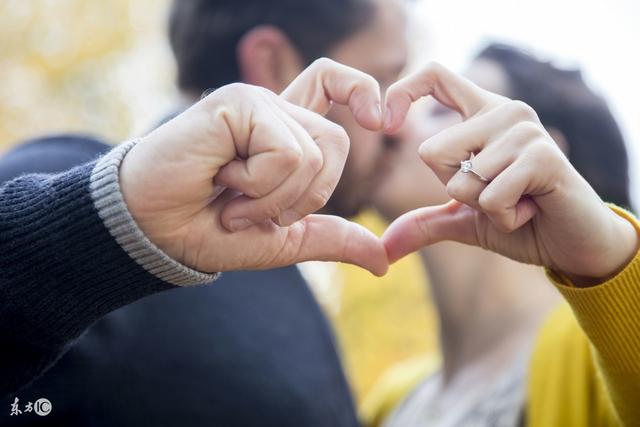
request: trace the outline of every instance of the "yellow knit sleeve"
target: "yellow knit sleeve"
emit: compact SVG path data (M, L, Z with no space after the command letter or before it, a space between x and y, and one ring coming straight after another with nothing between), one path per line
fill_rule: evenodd
M569 304L580 327L588 340L590 351L595 367L594 373L599 377L592 380L602 383L602 388L618 420L625 426L640 426L640 251L621 272L611 279L594 287L582 288L573 286L568 279L548 271L548 276ZM629 213L615 206L610 206L617 214L631 222L640 236L640 222Z

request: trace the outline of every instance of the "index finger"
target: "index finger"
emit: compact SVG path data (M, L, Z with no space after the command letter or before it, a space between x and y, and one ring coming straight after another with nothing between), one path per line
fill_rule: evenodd
M326 58L320 58L306 68L280 95L289 102L323 115L328 112L333 102L343 105L348 105L356 120L363 127L370 130L380 130L382 126L381 97L379 85L375 79L367 74L355 69Z
M386 94L385 117L384 130L389 133L396 131L404 121L412 103L425 96L433 96L437 101L459 113L466 119L476 114L487 106L502 102L506 99L501 96L482 89L467 79L454 73L438 63L431 62L417 72L413 73L390 86Z

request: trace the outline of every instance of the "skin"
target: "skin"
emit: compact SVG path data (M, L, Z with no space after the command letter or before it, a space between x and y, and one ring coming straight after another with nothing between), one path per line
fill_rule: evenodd
M420 139L408 142L406 147L419 146L420 159L429 166L430 172L415 173L417 162L403 164L403 170L420 184L405 190L400 209L414 209L416 204L433 205L404 214L390 226L383 238L392 261L419 248L429 267L434 295L440 316L444 358L443 385L448 386L460 372L479 363L486 367L486 381L491 381L522 346L531 340L543 315L554 302L541 270L517 263L476 248L480 247L519 261L548 267L569 276L577 285L586 286L600 283L618 272L637 251L637 236L631 225L610 211L571 166L529 107L483 90L436 64L432 65L394 85L387 94L387 106L392 112L392 120L385 125L391 133L399 128L411 102L429 94L463 117L463 122L449 114L436 114L432 128ZM473 168L492 180L486 184L473 175L459 173L459 160L468 158L471 152L477 153ZM377 196L382 210L393 214L394 201L384 200L384 189ZM492 82L504 89L504 76L498 75ZM411 180L406 177L389 179L397 184ZM483 70L476 70L476 76L487 75L486 63ZM404 128L404 137L417 135ZM467 244L440 243L449 240Z
M408 45L406 34L406 6L403 0L371 0L375 9L371 22L346 38L326 53L328 58L357 69L371 76L379 83L382 93L397 80L407 61ZM395 136L361 126L347 107L336 105L328 112L327 117L345 129L351 142L349 155L341 178L335 191L322 212L347 217L355 215L364 207L370 204L373 191L384 177L395 158ZM261 26L250 31L240 42L238 48L238 59L243 81L247 83L267 88L279 94L304 68L302 56L289 38L280 29L270 26Z
M455 378L466 378L466 372L474 372L477 387L482 388L495 379L536 335L540 323L549 311L560 299L541 269L510 260L479 248L454 242L442 242L422 248L419 253L428 271L432 297L439 317L440 345L443 356L442 383L442 397L443 401L473 390L466 382L459 386ZM416 154L422 142L444 130L461 122L460 115L429 98L424 98L413 106L405 123L397 133L402 142L397 165L379 188L374 197L376 208L387 218L392 220L405 213L423 206L446 204L451 198L435 173ZM465 74L480 86L503 95L508 95L508 78L497 64L474 61Z
M387 93L386 108L391 112L385 124L386 131L393 132L401 126L412 102L423 96L433 95L439 102L461 114L464 122L438 133L421 145L419 155L444 185L453 201L444 205L424 208L402 216L388 229L384 240L392 262L424 245L450 240L481 247L525 263L545 266L569 276L581 284L592 281L602 282L618 272L629 261L637 246L637 236L631 224L611 211L570 164L539 121L535 112L527 105L481 89L470 81L454 74L437 64L431 65L393 85ZM472 174L460 172L460 159L467 159L475 152L474 168L490 181L485 183Z
M350 113L343 107L338 106L329 113L328 117L345 128L352 141L351 149L342 179L328 205L328 209L335 214L348 217L357 214L359 210L372 203L371 196L375 190L386 177L392 165L396 161L398 138L394 135L370 131L357 124ZM407 19L404 1L390 0L375 0L376 10L374 22L333 49L329 54L332 59L360 70L372 76L378 81L383 92L397 80L406 65L408 53L408 43L405 29Z
M320 205L333 181L323 179L325 191L319 191L316 179L325 166L325 151L312 149L311 139L320 147L321 134L340 141L337 130L309 124L314 120L302 117L303 113L273 99L285 100L263 90L260 95L244 93L235 85L230 94L221 91L209 101L200 103L179 118L150 135L127 156L121 172L123 191L134 217L154 243L181 262L204 271L220 271L248 268L270 268L310 259L341 260L361 265L380 275L387 269L379 244L367 232L334 217L306 217L308 206ZM567 162L529 108L481 90L438 66L432 66L395 84L387 92L383 126L390 135L399 130L412 102L425 95L433 95L443 104L459 112L466 121L451 128L452 132L440 133L420 155L456 202L415 210L399 218L382 237L386 254L393 260L419 248L448 240L479 246L518 260L546 266L572 277L580 286L599 282L618 272L635 252L638 240L631 226L610 212ZM213 184L226 165L240 159L249 163L254 155L270 153L248 131L258 126L268 127L279 123L274 118L253 120L270 109L294 120L280 119L294 137L286 146L298 146L295 157L288 148L279 160L296 157L287 176L305 177L281 182L267 174L251 182L276 185L257 194L243 192L246 198L235 198L238 190L223 193ZM270 43L253 43L269 54L261 69L246 67L248 78L257 76L275 85L289 78L299 62L289 49L273 48L288 44L286 39L272 37ZM473 175L457 176L460 161L471 153L494 149L501 140L509 149L474 160L474 166L493 181L487 184L467 181ZM363 106L347 101L360 126L369 126L357 118L364 111L378 111L376 106ZM295 218L283 214L297 202L304 207L295 210L302 220L284 228ZM233 173L220 176L220 183L234 190ZM306 95L289 100L306 107L314 105ZM243 97L255 101L247 105L229 109ZM201 150L213 141L227 148ZM219 126L219 132L211 132L210 118ZM321 87L342 80L329 78ZM251 52L249 40L240 52ZM315 92L307 87L292 93ZM272 141L287 141L283 133ZM297 169L312 169L313 177ZM332 154L339 162L345 154ZM270 203L259 200L274 195ZM148 171L148 163L154 163L154 171ZM263 147L252 153L249 146ZM255 112L250 105L261 105ZM274 171L267 167L253 169Z
M313 259L342 261L358 264L378 275L385 274L388 264L385 251L380 241L368 231L339 217L322 215L310 215L326 203L337 183L348 152L349 141L344 130L316 113L324 113L331 101L348 105L360 125L373 129L381 128L380 93L377 84L370 76L329 60L321 60L313 64L279 96L263 88L237 84L221 88L185 112L143 138L124 158L120 172L121 187L125 201L135 221L148 238L172 258L196 270L208 272L248 269L268 269ZM303 219L292 224L297 219L283 215L292 210Z

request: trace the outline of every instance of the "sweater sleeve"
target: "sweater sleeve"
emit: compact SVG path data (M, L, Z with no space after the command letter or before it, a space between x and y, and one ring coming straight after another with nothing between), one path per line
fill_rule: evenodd
M598 377L603 380L605 392L612 405L618 419L625 425L631 426L640 425L640 342L640 251L634 258L618 275L603 283L589 288L577 288L566 278L549 271L548 276L569 304L580 327L584 332L590 343ZM612 205L615 212L632 223L640 235L640 222L627 212Z
M117 147L99 160L56 175L25 175L0 186L0 343L0 395L8 394L27 384L48 369L87 328L109 312L149 295L178 286L198 285L213 281L217 276L194 271L170 258L145 237L129 213L120 191L118 175L121 162L135 141Z

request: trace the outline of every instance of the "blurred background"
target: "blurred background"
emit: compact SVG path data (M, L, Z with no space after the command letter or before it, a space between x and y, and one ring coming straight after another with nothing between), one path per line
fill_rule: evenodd
M74 131L97 136L115 143L148 130L175 104L178 95L174 87L175 73L165 35L168 0L112 0L97 2L77 0L1 0L0 10L0 152L23 139L50 133ZM640 84L638 80L640 61L636 43L640 38L640 5L636 0L515 2L507 0L487 0L480 2L427 0L412 2L412 66L431 59L439 61L454 69L461 70L476 51L491 40L514 43L555 59L558 64L568 67L582 67L588 80L609 102L622 127L631 151L633 194L638 202L640 175L636 167L640 153L635 144L640 138ZM321 302L334 322L347 368L358 398L363 397L382 372L397 362L437 351L436 326L420 262L410 257L395 265L386 277L379 279L350 266L336 266L316 290ZM374 231L381 232L386 225L373 213L368 213L357 219Z

